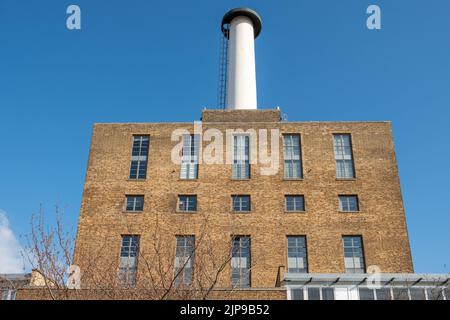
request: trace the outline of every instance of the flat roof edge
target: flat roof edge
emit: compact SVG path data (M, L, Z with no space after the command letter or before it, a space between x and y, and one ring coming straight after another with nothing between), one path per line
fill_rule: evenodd
M241 121L231 122L206 122L199 120L195 120L190 122L122 122L104 122L106 123L98 122L92 124L95 125L173 125L179 124L182 125L189 125L195 122L209 123L228 124L234 124L232 123L241 124L265 124L263 123L272 124L332 124L356 124L373 123L377 124L384 123L391 123L393 122L388 120L372 121L290 121L268 122Z

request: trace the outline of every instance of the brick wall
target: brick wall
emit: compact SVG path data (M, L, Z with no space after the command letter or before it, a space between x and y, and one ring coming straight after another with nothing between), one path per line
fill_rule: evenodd
M22 288L17 290L16 300L73 300L114 300L119 299L123 300L132 299L147 299L150 297L144 293L140 293L135 290L116 290L113 292L109 292L106 290L88 290L84 289L78 290L53 290L51 295L49 290L40 288ZM226 290L214 290L208 297L209 300L287 300L287 293L285 288L264 288L262 289L244 289L236 290L231 292ZM173 297L169 297L169 299L174 299Z
M250 181L231 180L231 164L200 165L198 181L180 181L180 166L171 162L171 151L177 142L171 142L171 133L180 127L193 131L193 123L98 124L94 126L77 236L75 256L82 269L88 263L81 253L101 248L101 253L112 261L118 261L121 234L141 234L141 250L151 251L157 225L163 236L169 252L174 250L176 235L198 235L206 218L208 222L209 243L222 250L232 235L251 235L252 269L252 288L275 287L279 266L287 266L286 235L307 235L309 273L344 273L342 235L363 235L366 266L378 265L382 272L407 273L413 270L390 123L386 122L281 122L276 109L264 114L253 111L239 113L245 121L233 122L221 111L203 111L203 130L213 128L223 131L227 129L280 129L280 155L282 151L281 133L299 133L302 140L303 179L294 181L284 180L282 162L279 172L272 176L260 175L260 165L252 165ZM356 179L347 181L336 180L332 133L351 133L352 139ZM128 180L133 134L150 134L150 146L147 179L143 181ZM338 212L338 194L358 194L360 202L361 212L353 214ZM193 214L176 213L177 194L196 194L198 198L198 212ZM125 194L145 194L145 211L136 215L123 213ZM305 195L306 213L284 213L284 198L285 194L301 194ZM252 210L250 214L237 214L231 212L231 198L233 194L251 194ZM220 286L226 286L230 281L229 267L220 278ZM203 141L203 148L209 143Z

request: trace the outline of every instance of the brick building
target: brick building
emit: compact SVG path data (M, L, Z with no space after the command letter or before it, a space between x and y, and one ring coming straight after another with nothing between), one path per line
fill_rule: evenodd
M84 273L82 284L114 282L135 289L149 284L166 287L168 283L177 288L213 288L215 293L232 289L244 298L334 299L395 298L397 287L402 288L402 298L430 298L438 292L437 297L443 297L448 276L414 275L390 122L292 122L282 120L279 109L256 110L256 91L253 97L251 71L240 80L236 60L245 59L232 51L245 36L240 37L240 23L253 26L251 35L256 37L261 29L259 17L251 10L239 9L226 14L221 28L230 42L229 74L237 75L228 89L228 101L235 105L222 110L202 110L201 122L94 124L75 249L75 261ZM380 280L385 292L367 286L371 272L381 272ZM272 158L264 163L260 152L267 145ZM238 92L241 87L249 88L244 94ZM88 270L97 270L93 275Z

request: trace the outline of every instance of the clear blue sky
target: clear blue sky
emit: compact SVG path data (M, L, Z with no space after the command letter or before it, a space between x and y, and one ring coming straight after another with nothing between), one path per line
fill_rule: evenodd
M219 58L219 24L224 13L234 6L249 6L257 10L263 18L263 31L256 44L258 97L260 108L281 107L291 121L392 120L397 155L414 262L416 272L450 272L449 160L450 156L450 0L377 0L177 1L56 0L50 1L0 0L0 209L5 211L17 236L27 233L29 216L42 202L48 214L56 203L67 208L67 222L76 227L93 122L146 122L199 120L201 107L216 107ZM69 4L78 4L82 10L82 31L70 31L65 28L66 9ZM382 31L369 31L366 27L366 9L369 4L379 4L382 10Z

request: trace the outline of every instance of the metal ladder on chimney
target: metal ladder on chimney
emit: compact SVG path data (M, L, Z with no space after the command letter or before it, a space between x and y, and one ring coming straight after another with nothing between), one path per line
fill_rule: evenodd
M227 102L227 82L228 60L228 47L229 43L228 38L228 32L229 25L225 25L224 28L226 28L224 32L221 32L220 45L220 63L219 70L218 93L217 97L218 101L218 107L225 110Z

